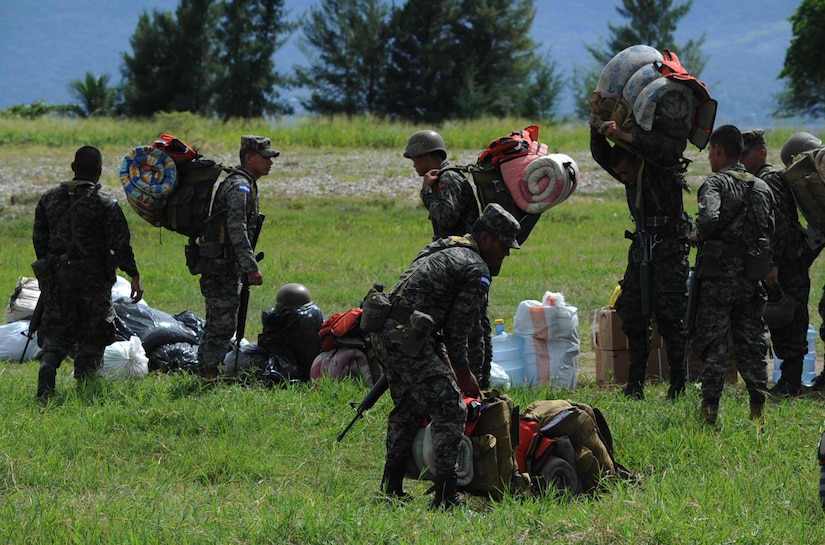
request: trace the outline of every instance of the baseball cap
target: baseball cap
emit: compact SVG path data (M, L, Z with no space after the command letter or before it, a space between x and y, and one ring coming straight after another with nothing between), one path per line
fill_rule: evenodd
M280 152L272 148L270 139L263 136L245 135L241 137L241 149L255 151L264 157L271 158L278 157Z
M756 129L748 131L742 133L743 145L743 153L748 151L753 148L758 147L766 147L766 140L764 134L764 130L760 129Z
M482 222L496 237L503 244L512 249L519 249L520 245L515 239L521 228L520 224L513 215L508 212L500 205L496 203L490 203L485 207L483 212L478 221Z

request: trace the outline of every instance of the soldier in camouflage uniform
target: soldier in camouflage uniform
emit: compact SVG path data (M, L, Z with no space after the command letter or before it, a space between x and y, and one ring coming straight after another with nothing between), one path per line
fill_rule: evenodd
M767 379L766 353L768 346L767 330L762 318L765 306L766 294L761 282L753 277L767 275L767 265L758 275L746 254L758 248L768 257L764 263L770 264L769 245L774 229L774 200L771 190L764 181L748 173L739 161L743 147L742 135L735 126L725 125L712 132L707 156L713 173L704 181L697 195L699 209L695 229L691 234L691 243L701 244L697 269L701 283L698 298L696 334L693 343L694 352L701 360L702 400L699 413L707 424L715 425L729 360L727 339L729 331L732 338L737 368L744 381L749 394L751 419L760 419L764 404Z
M590 137L591 154L597 163L625 186L627 203L636 227L635 233L624 233L632 241L628 254L628 263L621 284L621 294L615 304L616 310L622 321L622 329L627 338L629 361L628 381L622 394L635 399L644 399L643 389L650 350L651 329L650 324L653 318L664 341L668 360L670 386L666 397L673 400L685 391L684 353L686 345L685 315L686 311L686 285L689 269L688 264L690 219L683 206L683 192L688 190L682 171L681 154L664 140L647 133L630 133L621 129L614 121L605 121L596 126L591 126ZM651 258L645 267L649 273L649 295L643 295L642 266L644 262L644 244L652 247ZM601 95L595 91L590 98L591 110L598 114ZM643 297L649 297L651 316L643 313ZM612 148L605 137L618 143Z
M442 170L449 166L445 144L441 135L434 130L422 130L414 133L409 137L403 156L411 160L418 175L422 176L421 199L428 211L433 229L433 241L454 235L461 236L468 232L479 216L478 204L472 186L463 174L454 170ZM469 361L471 368L482 388L488 388L491 370L492 352L491 325L489 317L485 312L477 326L484 342L472 344Z
M769 289L779 290L793 299L793 315L789 323L780 327L769 327L771 341L775 354L783 360L781 367L781 378L769 392L775 396L796 396L801 393L803 360L807 350L807 333L809 321L808 300L810 293L809 269L815 255L807 244L805 232L799 222L795 197L780 171L775 170L766 160L767 152L764 131L758 129L742 133L744 148L740 161L750 173L764 180L772 191L775 204L774 212L775 228L771 243L773 263L765 283Z
M426 417L432 418L433 444L436 466L436 494L431 506L450 508L463 504L456 494L456 462L466 414L462 393L474 397L480 394L476 379L469 368L468 355L469 346L479 341L470 325L478 323L479 317L486 313L487 296L492 276L496 276L510 249L520 247L514 238L521 227L516 219L497 204L489 204L467 237L452 237L435 241L425 248L402 276L390 295L392 309L380 332L370 335L376 355L387 377L394 407L389 417L386 443L387 453L381 491L392 497L408 497L402 487L405 470L417 431ZM444 359L439 345L443 342L449 359Z
M280 153L272 148L270 139L262 136L241 136L240 163L234 172L223 180L216 191L212 206L212 215L216 218L209 223L201 244L201 257L199 263L201 292L205 299L206 319L198 350L199 374L206 378L214 378L218 375L220 366L231 347L230 341L236 330L240 298L241 279L245 278L249 285L262 285L263 278L256 261L251 241L259 227L259 207L257 179L269 173L274 159ZM216 251L204 251L213 247Z
M80 382L95 376L101 364L105 347L113 342L115 337L115 315L111 299L111 289L116 280L115 269L119 268L131 278L131 300L135 303L142 299L143 288L130 241L130 233L126 219L114 196L100 191L98 182L102 172L102 155L96 147L84 146L77 150L71 167L75 175L73 179L47 191L41 196L36 207L33 230L33 244L37 260L33 265L41 290L44 311L38 334L40 368L37 391L38 398L46 398L55 393L56 372L65 357L71 355L74 360L74 375Z

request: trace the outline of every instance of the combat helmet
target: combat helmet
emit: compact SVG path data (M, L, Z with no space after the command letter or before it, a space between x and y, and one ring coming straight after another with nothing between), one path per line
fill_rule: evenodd
M289 283L282 286L277 293L276 300L275 311L279 312L285 309L295 308L299 308L312 302L311 296L309 290L301 284L297 283Z
M763 319L765 323L769 328L774 329L785 327L790 323L793 318L795 310L794 307L794 299L780 289L775 293L770 293L763 314Z
M441 135L437 132L433 130L421 130L412 134L408 139L403 157L408 158L417 157L431 152L440 151L446 159L447 153L445 144Z
M789 166L795 156L806 151L814 149L822 145L822 141L818 138L810 133L806 132L797 132L790 137L784 144L780 153L784 166Z

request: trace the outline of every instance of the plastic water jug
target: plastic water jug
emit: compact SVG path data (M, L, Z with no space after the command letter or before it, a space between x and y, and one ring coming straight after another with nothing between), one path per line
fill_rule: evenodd
M523 341L521 337L512 333L502 332L492 336L493 357L493 361L503 368L509 377L512 385L521 385L525 383L525 373L523 351Z

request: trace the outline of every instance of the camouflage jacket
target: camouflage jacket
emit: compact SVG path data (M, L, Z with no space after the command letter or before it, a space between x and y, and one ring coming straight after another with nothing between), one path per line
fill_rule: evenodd
M258 188L253 175L239 165L236 172L226 177L219 185L214 197L212 210L218 224L209 228L207 239L218 240L228 251L227 257L238 263L241 274L247 274L258 270L251 242L254 232L258 229L259 213Z
M637 232L643 210L646 231L659 235L662 240L654 254L663 256L688 251L687 239L690 229L690 216L684 211L683 192L689 189L681 172L680 153L662 139L643 133L633 134L633 146L640 151L644 161L641 181L633 184L625 184L626 200ZM611 147L607 139L595 129L591 127L591 153L595 161L607 172L621 183L621 177L609 167Z
M723 242L728 254L754 247L757 239L764 239L770 242L774 232L774 200L772 192L766 182L748 173L741 164L734 164L708 176L700 188L697 197L699 211L695 220L699 241L719 240ZM724 261L725 275L737 275L742 269L743 257L727 255ZM740 206L744 198L749 182L754 184L744 209Z
M458 171L452 170L446 170L441 173L437 182L433 187L423 187L420 191L420 197L428 211L433 227L433 241L453 235L460 236L468 232L479 215L479 208L472 187L466 177ZM441 164L440 169L448 168L449 163L445 161Z
M765 164L759 170L756 175L767 183L772 192L774 199L774 211L775 229L771 241L774 264L781 268L805 258L812 260L808 255L811 251L806 241L804 230L799 223L796 201L792 192L781 172L776 170L769 164Z
M115 197L102 191L93 182L75 179L48 190L41 196L36 207L32 237L35 253L38 259L65 255L76 258L104 257L115 267L119 268L132 278L139 274L130 240L130 233L127 221ZM72 228L71 193L73 189L75 194L75 226L76 242L72 242Z
M491 276L488 268L479 254L477 245L470 239L460 238L458 243L453 239L442 239L429 244L416 258L393 289L390 297L397 304L409 310L417 310L431 315L435 322L435 331L440 331L450 359L454 364L469 363L468 348L469 344L479 345L483 340L481 328L477 327L482 315L487 313L488 292L491 282Z

